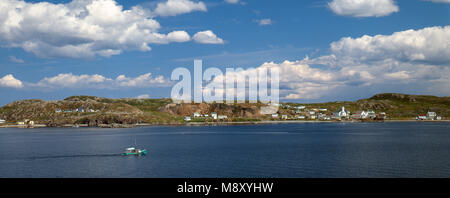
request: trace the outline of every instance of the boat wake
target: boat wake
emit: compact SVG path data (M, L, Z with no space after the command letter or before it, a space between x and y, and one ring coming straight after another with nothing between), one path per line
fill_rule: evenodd
M76 155L68 155L50 156L44 156L34 157L28 158L31 160L51 159L55 159L72 158L78 158L95 157L112 157L121 156L121 153L116 153L114 154L94 154Z

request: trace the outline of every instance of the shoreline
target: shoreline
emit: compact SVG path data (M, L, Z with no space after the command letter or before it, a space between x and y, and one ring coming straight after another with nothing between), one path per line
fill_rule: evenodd
M290 124L313 123L368 123L399 122L418 122L429 123L450 122L450 120L394 120L372 121L356 121L352 120L344 121L326 121L304 120L281 120L279 121L253 121L231 122L192 122L176 124L151 124L147 123L135 124L115 124L96 126L89 126L86 124L68 124L60 126L50 126L39 124L33 126L19 125L1 125L0 128L89 128L135 128L139 127L160 126L204 126L227 125L248 125L271 124Z

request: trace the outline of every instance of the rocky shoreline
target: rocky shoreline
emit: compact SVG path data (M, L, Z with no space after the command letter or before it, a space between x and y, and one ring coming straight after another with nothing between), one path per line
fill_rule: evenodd
M68 124L60 126L50 126L39 124L33 126L19 125L1 125L0 128L84 128L88 127L95 128L134 128L138 127L159 126L215 126L222 125L220 126L227 125L247 125L270 124L292 124L299 123L297 124L304 123L372 123L395 122L427 122L429 123L450 122L450 120L425 120L421 121L417 120L395 120L373 121L357 121L353 120L345 121L321 121L293 120L289 121L254 121L232 122L191 122L183 124L151 124L147 123L135 124L103 124L96 126L90 126L87 124Z

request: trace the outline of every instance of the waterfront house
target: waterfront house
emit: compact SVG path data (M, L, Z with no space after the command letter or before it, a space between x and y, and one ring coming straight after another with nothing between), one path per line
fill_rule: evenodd
M377 119L379 120L383 120L387 118L386 113L385 112L381 112L377 114Z
M201 117L201 114L196 112L193 114L194 119L195 118Z
M426 116L428 120L435 120L435 119L437 115L435 112L427 112Z
M218 120L218 114L214 112L212 112L211 115L212 118L216 120L217 118Z
M25 125L25 122L24 121L21 121L17 122L17 125Z
M369 115L369 113L365 111L356 111L351 117L354 119L367 119Z
M442 120L442 117L441 116L437 116L436 119L437 120Z
M288 115L282 115L282 117L281 118L286 120L287 118L288 120Z
M418 120L426 120L427 118L426 114L420 114L415 118Z
M186 116L184 120L187 121L191 121L192 120L191 117L187 116L187 118Z
M227 119L229 118L225 115L218 115L218 119L221 120Z
M277 114L272 114L272 116L271 114L272 118L276 119L280 116Z
M367 118L374 119L376 118L376 114L375 111L371 110L368 110L367 113Z
M298 119L305 119L305 116L301 115L296 118Z
M313 120L314 120L318 117L315 115L310 115L310 119Z
M2 124L6 123L6 120L0 119L0 124Z

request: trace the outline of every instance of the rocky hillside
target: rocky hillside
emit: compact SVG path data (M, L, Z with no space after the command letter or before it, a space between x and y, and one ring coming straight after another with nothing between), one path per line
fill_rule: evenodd
M22 121L26 119L32 120L38 123L45 124L49 126L58 126L66 124L87 124L94 126L101 124L109 124L116 123L120 124L151 123L157 124L178 123L182 121L182 118L158 111L160 108L171 102L171 100L163 99L158 100L144 99L111 99L89 96L73 96L60 101L27 100L17 101L4 106L0 110L0 117L10 122ZM76 112L76 109L83 109L84 112Z
M171 99L112 99L90 96L73 96L63 100L57 101L29 100L16 101L0 108L0 118L4 119L11 123L27 119L50 126L60 126L66 124L87 124L90 126L97 126L101 124L134 124L138 123L161 124L175 124L184 123L183 118L194 114L192 113L209 114L215 112L221 115L227 115L230 120L263 120L269 117L261 113L260 110L263 104L173 104ZM351 102L333 102L308 104L286 103L282 106L288 104L292 107L303 105L308 109L319 108L324 108L328 109L330 113L339 109L343 106L352 112L359 110L374 110L378 112L386 112L390 118L399 119L411 119L420 114L429 111L433 111L445 118L450 118L450 97L443 97L387 93L376 95L370 98ZM281 108L278 113L291 115L296 113L292 109ZM76 112L75 109L83 109L85 112Z

